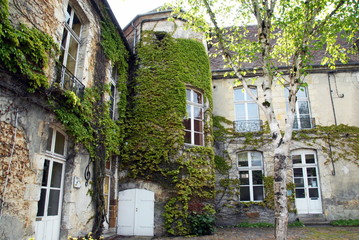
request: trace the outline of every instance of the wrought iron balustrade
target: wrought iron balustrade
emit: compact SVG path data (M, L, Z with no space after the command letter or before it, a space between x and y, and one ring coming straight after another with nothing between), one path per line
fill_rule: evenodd
M62 89L73 91L77 96L82 97L84 93L85 86L79 79L74 76L72 72L69 71L66 67L62 65L58 65L57 68L58 72L57 73L57 82Z
M262 129L262 120L238 120L234 121L234 128L236 132L254 132L261 131Z

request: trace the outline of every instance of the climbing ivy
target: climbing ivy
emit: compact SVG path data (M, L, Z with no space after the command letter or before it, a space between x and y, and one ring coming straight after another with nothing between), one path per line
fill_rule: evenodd
M144 179L157 182L169 189L174 195L166 204L164 213L165 223L168 233L175 235L186 235L191 232L189 216L192 214L189 206L193 199L200 199L206 201L213 198L214 177L213 168L213 151L211 147L211 122L209 118L212 106L211 85L211 77L208 57L202 43L194 40L173 38L167 33L163 32L143 31L141 36L141 40L137 48L137 68L133 85L134 94L130 101L130 108L127 120L126 143L123 150L121 168L128 170L128 177L135 179ZM204 129L206 137L206 147L184 145L184 129L183 120L186 115L186 85L202 92L209 106L205 114L205 124Z
M28 91L33 92L37 89L42 87L46 88L49 87L49 81L43 70L48 66L49 56L54 57L58 52L58 45L53 41L52 37L36 28L31 28L23 24L19 24L18 26L13 26L9 19L8 4L8 0L0 0L0 66L8 71L21 77L29 86Z

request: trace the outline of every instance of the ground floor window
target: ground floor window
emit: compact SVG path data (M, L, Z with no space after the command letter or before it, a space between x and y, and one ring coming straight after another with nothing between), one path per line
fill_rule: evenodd
M260 201L264 200L264 195L263 172L263 168L262 153L255 151L247 151L245 152L241 152L237 154L238 162L238 166L240 185L240 201Z

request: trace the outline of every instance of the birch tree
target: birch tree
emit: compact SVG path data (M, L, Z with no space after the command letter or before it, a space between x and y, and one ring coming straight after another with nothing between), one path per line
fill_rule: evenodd
M286 180L287 182L287 164L290 159L290 151L295 113L296 94L301 88L306 86L306 77L316 50L325 49L326 54L322 56L321 63L329 68L335 68L335 64L339 62L345 63L348 59L348 54L353 54L355 50L353 46L357 38L359 22L358 5L358 0L262 0L174 0L171 6L177 16L187 20L189 26L201 32L205 33L212 45L218 49L226 62L248 95L255 101L264 114L269 125L272 142L274 160L275 224L275 239L287 239L287 231L288 217ZM273 107L273 88L277 83L289 89L287 119L285 126L280 126L276 113ZM246 72L243 66L249 62L257 62L258 70L263 74L263 82L261 86L263 94L261 102L249 89L249 83L250 79L245 77ZM253 23L257 25L258 31L254 40L248 37L247 25ZM337 41L342 37L351 47L345 48ZM229 24L233 25L230 27L223 27ZM285 72L281 71L285 65Z

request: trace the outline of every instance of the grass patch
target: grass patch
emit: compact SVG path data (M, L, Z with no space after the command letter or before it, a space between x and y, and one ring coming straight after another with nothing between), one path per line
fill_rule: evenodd
M331 225L336 226L359 226L359 219L349 219L345 220L343 219L341 220L335 220L330 222Z

